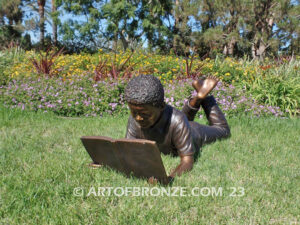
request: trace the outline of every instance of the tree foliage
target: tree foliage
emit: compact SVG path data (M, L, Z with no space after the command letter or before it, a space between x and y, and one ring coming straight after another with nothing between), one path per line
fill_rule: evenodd
M13 26L14 31L23 32L15 28L19 23L31 20L23 17L25 5L31 4L33 9L38 13L38 19L35 26L39 31L41 45L44 45L46 32L45 27L46 23L52 26L52 43L63 45L70 51L80 51L85 50L92 51L102 48L115 51L119 48L125 50L129 48L133 50L140 47L147 47L152 50L157 50L163 53L173 52L178 55L189 57L196 52L203 57L213 57L217 54L222 54L230 56L238 56L248 55L255 59L262 59L266 56L276 56L282 52L286 54L300 54L300 28L299 24L300 12L299 1L281 0L143 0L97 0L93 1L83 0L0 0L0 22L2 33L5 26ZM47 8L47 4L52 6Z

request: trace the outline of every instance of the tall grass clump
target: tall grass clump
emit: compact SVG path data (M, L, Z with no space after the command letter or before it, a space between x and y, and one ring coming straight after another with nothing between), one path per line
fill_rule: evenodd
M289 113L291 115L299 115L300 111L299 109L300 105L300 86L299 65L299 61L291 61L287 64L283 64L278 67L267 66L263 67L264 71L255 75L253 82L243 82L244 86L245 86L247 91L252 94L254 98L258 101L269 105L276 106L280 107L282 111Z
M18 47L14 47L16 48L8 49L0 51L0 85L4 85L8 83L8 82L11 78L11 68L15 63L19 63L23 62L25 52L22 48Z

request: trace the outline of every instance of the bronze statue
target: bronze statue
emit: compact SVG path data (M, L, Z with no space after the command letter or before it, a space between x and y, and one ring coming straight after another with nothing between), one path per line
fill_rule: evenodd
M190 98L181 111L169 105L165 104L164 99L164 90L162 85L158 79L151 75L141 75L132 79L128 84L125 90L125 97L131 112L127 125L126 138L133 139L145 139L155 141L160 151L165 154L179 155L181 160L179 165L175 169L168 177L168 182L171 182L176 175L179 176L183 173L191 170L193 166L195 156L199 153L200 147L221 138L225 138L230 136L230 130L224 115L218 106L213 96L208 96L219 81L214 77L210 76L205 79L194 81L192 85L197 91L196 97ZM201 105L209 122L209 126L203 125L193 121ZM158 181L154 178L150 178L149 182L154 184Z

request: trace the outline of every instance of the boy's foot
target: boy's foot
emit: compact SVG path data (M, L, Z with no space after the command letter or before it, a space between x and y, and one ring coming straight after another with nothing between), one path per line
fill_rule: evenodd
M197 80L193 81L192 85L197 92L197 98L202 100L214 89L217 84L219 80L219 79L213 76L208 76L208 77L202 80Z

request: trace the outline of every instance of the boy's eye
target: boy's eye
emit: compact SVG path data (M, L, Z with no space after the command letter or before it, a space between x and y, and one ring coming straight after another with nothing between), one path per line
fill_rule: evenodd
M147 114L140 114L140 116L142 116L144 118L149 118L151 116Z
M147 119L151 116L149 115L143 114L139 114L135 113L134 115L133 113L133 117L136 117L138 115L143 118L146 119Z

